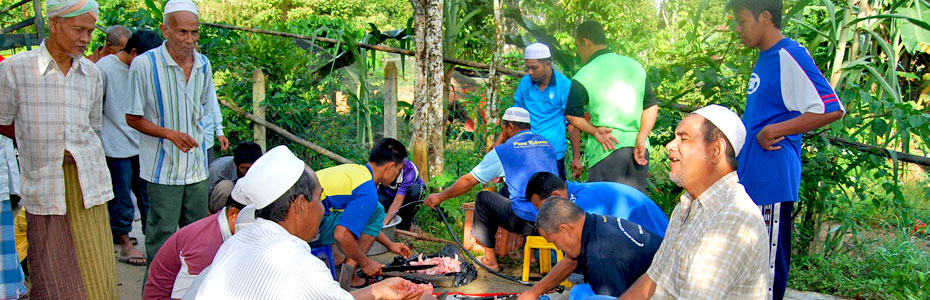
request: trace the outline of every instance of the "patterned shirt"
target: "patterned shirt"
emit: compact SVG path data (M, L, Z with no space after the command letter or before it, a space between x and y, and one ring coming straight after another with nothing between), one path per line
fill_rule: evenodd
M257 218L253 224L243 229L224 242L216 254L210 267L202 273L183 299L223 299L227 300L248 299L317 299L321 300L340 299L353 299L352 295L340 287L338 282L334 281L326 264L311 253L311 249L307 242L289 233L277 223L268 220Z
M15 134L21 157L22 185L21 197L27 212L36 215L66 215L64 173L62 168L65 152L69 152L75 159L85 208L89 208L106 202L114 197L109 173L105 163L101 141L95 130L100 131L102 124L102 106L103 90L101 73L91 61L83 58L73 60L71 69L65 74L59 70L58 65L48 51L43 40L39 48L15 55L0 63L0 125L15 124Z
M184 185L197 183L207 179L207 166L204 128L201 122L205 112L203 107L215 105L216 97L211 65L208 59L200 53L194 53L194 62L189 79L185 80L184 71L173 59L164 45L135 57L130 68L130 96L131 102L127 114L141 116L158 126L190 135L199 145L185 153L176 147L170 140L143 134L140 138L140 177L155 184L172 185Z
M647 273L656 284L656 290L652 299L771 299L772 295L768 291L773 279L768 269L768 253L766 228L758 208L746 193L735 172L731 172L716 182L696 199L686 192L674 210L665 237Z

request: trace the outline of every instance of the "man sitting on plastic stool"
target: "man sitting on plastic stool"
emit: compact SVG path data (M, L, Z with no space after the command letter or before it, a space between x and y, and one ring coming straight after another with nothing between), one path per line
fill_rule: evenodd
M564 259L558 262L548 274L529 290L520 295L519 300L535 299L555 287L569 276L571 272L577 268L584 274L588 284L578 285L572 288L569 299L613 299L619 296L639 278L649 267L662 241L661 237L635 223L615 217L585 213L579 206L567 199L560 197L549 197L540 208L536 224L540 235L552 243L565 254Z
M543 137L530 131L530 113L523 108L511 107L506 110L501 121L503 143L486 154L481 162L469 173L461 177L450 187L442 192L429 195L423 204L432 208L448 199L462 195L480 183L486 183L498 177L506 177L505 182L510 194L510 199L494 192L484 191L478 193L475 205L475 216L472 232L477 241L485 247L485 256L481 263L492 269L500 269L494 251L496 241L495 235L499 227L520 235L537 235L535 225L537 210L524 196L524 189L530 176L538 172L557 172L555 154L549 142Z

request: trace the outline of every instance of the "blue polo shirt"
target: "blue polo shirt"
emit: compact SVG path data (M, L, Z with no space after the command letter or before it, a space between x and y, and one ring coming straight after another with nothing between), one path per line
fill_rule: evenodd
M337 224L342 226L354 233L355 239L359 238L368 221L369 217L374 213L378 205L377 187L374 183L370 167L366 165L344 164L316 171L316 174L322 189L321 199L327 214L331 211L342 210L343 214Z
M593 182L587 183L567 182L567 189L571 200L587 213L612 216L622 219L628 220L641 225L652 233L664 238L665 232L668 226L669 220L663 211L646 195L634 188L623 184L612 182Z
M593 214L587 213L585 217L581 240L581 251L578 258L578 269L582 271L592 290L598 295L620 296L643 274L647 271L652 262L654 256L662 242L663 238L651 232L643 226L617 217Z
M781 149L771 151L762 149L755 137L765 126L786 121L797 117L806 112L821 114L845 110L835 91L819 70L807 50L797 42L785 37L769 49L761 52L751 75L747 92L746 108L742 119L747 131L746 140L738 157L738 174L740 182L757 205L766 205L781 202L797 202L801 177L801 134L787 136L774 146L781 146Z
M556 160L563 159L567 147L565 109L571 84L570 80L562 74L553 69L553 73L547 86L541 91L535 83L533 83L529 75L524 75L521 80L514 95L514 107L520 107L526 109L530 114L530 125L533 132L542 136L549 141L556 155Z

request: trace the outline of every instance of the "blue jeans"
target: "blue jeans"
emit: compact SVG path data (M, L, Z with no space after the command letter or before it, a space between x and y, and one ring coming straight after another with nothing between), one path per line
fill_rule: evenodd
M107 166L111 174L112 183L114 194L114 198L108 202L108 207L111 229L114 236L123 235L127 234L131 232L134 213L134 206L132 202L131 193L135 195L141 216L143 229L143 234L146 230L146 222L148 215L148 208L149 204L146 183L139 176L139 155L127 158L116 158L106 157Z

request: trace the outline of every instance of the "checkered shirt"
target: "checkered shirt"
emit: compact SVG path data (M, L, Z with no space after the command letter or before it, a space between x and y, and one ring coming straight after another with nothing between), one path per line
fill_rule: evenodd
M674 210L664 239L647 273L656 284L656 290L652 299L772 299L767 288L772 285L772 276L768 270L768 240L763 219L758 209L739 182L736 172L732 172L717 181L696 199L686 192Z

